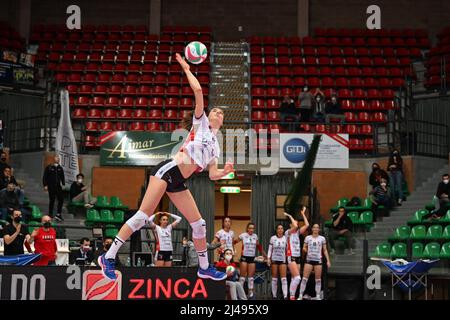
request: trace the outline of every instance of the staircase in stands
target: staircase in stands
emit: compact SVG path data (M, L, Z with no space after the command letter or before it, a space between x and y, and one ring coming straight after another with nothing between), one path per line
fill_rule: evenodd
M219 107L223 109L225 113L225 122L229 122L224 125L223 129L235 129L240 128L246 131L247 127L244 122L248 121L249 115L249 110L248 106L249 98L249 92L248 51L248 47L245 43L235 42L217 42L212 45L212 57L211 64L212 66L209 98L211 107Z
M395 207L390 213L390 217L384 217L381 221L377 221L371 231L365 234L357 234L355 237L356 247L354 255L345 255L337 254L331 256L332 264L330 272L337 273L359 273L363 272L363 242L364 236L368 241L369 254L374 251L375 247L379 244L386 241L394 232L397 227L406 225L407 221L411 218L415 211L422 209L425 205L431 201L436 190L437 185L441 178L442 174L448 172L448 164L435 172L435 174L426 180L413 191L405 202L400 206Z

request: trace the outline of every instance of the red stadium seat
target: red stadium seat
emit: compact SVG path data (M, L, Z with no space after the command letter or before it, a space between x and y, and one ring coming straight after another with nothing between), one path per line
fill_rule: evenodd
M265 107L265 101L262 99L253 98L252 100L252 104L251 105L252 109L264 109Z
M376 89L369 89L367 92L367 97L370 99L379 99L380 97L380 92Z
M149 103L147 98L145 97L139 97L136 101L136 107L139 108L144 108L148 107Z
M267 109L279 109L280 105L280 103L278 99L268 99L267 102L267 106L266 104Z
M266 96L269 97L280 97L280 92L278 88L276 87L270 87L268 88L267 88L266 92Z
M341 99L345 99L352 98L352 96L350 90L346 89L339 89L337 93L337 96Z
M346 68L342 67L335 67L334 70L334 76L337 77L343 77L347 76Z
M360 89L354 89L353 92L353 98L362 99L364 99L366 96L366 92L364 90Z
M167 96L178 96L180 93L180 87L178 86L171 86L167 87L165 92Z
M119 110L118 117L120 119L129 119L133 118L133 114L132 109L127 109L123 108Z
M355 109L358 110L367 110L368 108L367 104L365 100L356 100L355 105Z
M122 107L126 107L130 108L133 107L134 103L134 101L132 97L125 97L120 101L119 102L120 106Z
M362 69L358 67L350 67L352 68L348 68L348 75L352 77L358 77L362 75Z
M350 100L349 100L346 99L341 101L341 108L344 110L348 110L353 109L353 106Z
M361 88L363 85L362 79L360 78L350 78L349 85L348 83L349 87L356 88Z
M361 122L370 122L371 120L370 114L367 112L359 112L358 116L358 120Z
M349 124L345 126L345 132L351 135L354 135L358 133L357 126L352 124Z
M94 119L101 118L102 116L102 115L99 109L91 109L88 111L87 118Z
M361 126L359 131L361 131L358 133L362 134L367 135L372 135L373 131L373 127L370 125L365 124Z
M149 111L148 118L151 119L161 119L163 118L162 111L159 109L153 109Z
M333 79L334 78L328 77L324 77L326 78L322 78L321 85L324 88L333 88L335 87L335 83Z
M385 113L379 112L375 112L377 113L374 113L373 117L373 121L376 122L385 122L387 121L387 117Z
M348 82L346 78L340 77L342 78L337 78L335 81L335 87L338 88L347 88L348 86Z
M114 126L112 122L104 121L106 122L101 122L99 127L99 131L112 131L114 130Z
M145 124L142 122L132 122L130 126L130 131L145 131Z
M154 97L150 99L150 107L158 108L162 108L163 106L163 99L160 97Z
M251 91L251 92L252 97L263 97L265 96L265 92L264 88L258 87L253 87Z
M270 121L275 121L279 122L280 120L279 112L273 111L269 111L267 114L267 120Z
M345 117L345 121L348 122L354 122L358 121L358 119L355 113L351 112L346 112L344 113Z
M87 115L86 111L85 109L77 108L73 110L72 117L72 118L77 119L85 119Z
M158 85L152 87L152 95L159 95L157 96L161 95L161 96L165 94L165 87Z
M128 74L125 78L125 82L129 84L138 84L139 80L139 76L136 74Z
M95 148L97 145L97 138L94 136L86 135L84 138L84 147L89 148Z
M70 95L76 95L78 91L78 86L76 85L67 85L67 87L66 88Z
M180 107L183 108L189 109L193 107L194 104L192 98L186 98L186 97L181 99Z
M161 131L162 128L160 123L156 123L152 122L151 123L147 123L147 130L153 132L157 131Z
M379 85L378 81L374 78L365 78L364 77L362 86L366 88L375 88L379 86Z
M98 95L105 95L107 94L107 90L108 90L106 86L104 85L98 85L94 88L93 93L93 94Z
M394 91L391 89L383 89L381 93L381 97L384 99L389 99L393 100L395 95Z
M146 75L142 75L139 79L139 83L142 84L149 85L153 84L153 77L154 76L150 75L144 74Z
M165 105L166 109L168 106L169 108L174 107L178 107L178 99L173 97L169 97L168 98L167 97L165 101Z
M388 88L392 87L392 84L390 79L388 78L380 78L379 81L379 86L384 88Z
M122 86L120 85L113 85L109 87L107 91L109 96L114 95L121 95L122 91Z
M320 79L316 77L311 77L313 78L308 78L307 82L309 87L312 88L316 87L320 87L321 85Z
M175 120L179 119L178 116L178 112L176 110L172 109L167 109L169 110L165 110L164 115L164 119L169 120Z
M122 95L127 96L135 96L137 94L137 90L135 86L128 85L124 87L122 91Z
M91 106L103 107L105 104L105 99L103 97L99 96L94 96L91 103Z
M266 118L266 114L264 112L260 111L252 111L252 121L260 121L264 120L265 122Z
M147 117L147 111L143 109L136 109L135 111L134 109L133 118L136 119L146 119Z
M318 124L316 125L315 126L315 132L320 133L326 133L327 131L327 129L325 125L323 124Z
M117 111L113 109L105 109L103 113L103 118L109 119L113 119L117 118Z
M128 129L128 124L125 122L117 122L115 126L115 130L118 131L127 131ZM131 111L130 109L130 113L131 115Z

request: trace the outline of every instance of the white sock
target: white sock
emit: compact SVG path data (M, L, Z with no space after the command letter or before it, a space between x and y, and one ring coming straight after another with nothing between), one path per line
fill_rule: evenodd
M248 280L248 289L253 291L254 287L254 277L249 277Z
M315 281L315 285L316 297L320 297L321 289L321 279L316 279Z
M197 253L198 255L200 268L204 270L208 268L209 266L208 255L207 250L203 251L198 251Z
M278 286L278 278L273 278L272 281L272 290L273 298L275 299L277 298Z
M239 279L239 281L242 286L243 287L245 283L245 279L247 278L241 276Z
M286 277L282 277L284 278L281 278L282 286L283 297L286 298L287 298L288 290L288 282Z
M292 279L291 278L290 289L290 295L291 297L295 297L296 292L299 284L301 280L300 276L297 276Z
M304 291L305 291L308 279L303 277L301 281L300 288L300 295L303 295Z
M123 240L117 235L113 241L110 248L105 255L105 258L108 259L115 259L118 251L125 241Z

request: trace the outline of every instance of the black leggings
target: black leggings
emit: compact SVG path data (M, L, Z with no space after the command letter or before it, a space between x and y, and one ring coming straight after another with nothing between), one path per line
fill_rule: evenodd
M52 218L53 216L53 211L55 200L56 198L58 202L57 209L57 214L61 214L63 205L64 197L62 189L58 189L60 190L48 190L49 196L49 214Z

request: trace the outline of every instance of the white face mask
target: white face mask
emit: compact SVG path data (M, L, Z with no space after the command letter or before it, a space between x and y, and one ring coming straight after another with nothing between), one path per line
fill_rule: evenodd
M55 167L59 165L58 163L54 163L54 165Z
M386 183L381 183L381 185L382 187L386 187Z
M443 184L447 184L450 182L448 181L450 180L446 179L442 181L445 183Z
M225 255L225 260L230 261L231 261L232 257L232 255Z
M83 181L82 179L78 179L77 181L80 185Z

